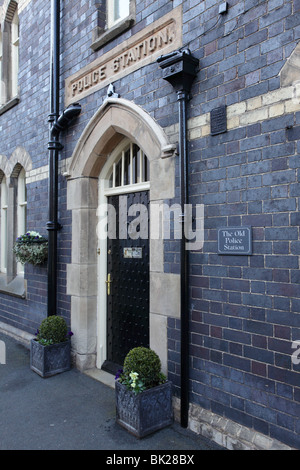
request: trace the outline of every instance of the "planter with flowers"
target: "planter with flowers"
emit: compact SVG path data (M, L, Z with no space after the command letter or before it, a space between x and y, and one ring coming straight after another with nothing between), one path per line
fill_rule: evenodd
M35 265L43 264L47 260L48 252L48 240L42 236L37 232L33 231L29 231L24 234L18 237L14 245L13 250L16 256L17 261L23 264L28 263Z
M153 350L142 347L138 347L131 350L127 355L125 359L123 369L117 374L115 387L116 397L116 419L117 423L126 429L136 437L141 438L171 424L173 420L172 399L172 385L161 372L161 363L159 357Z
M70 337L72 333L68 331L67 325L64 319L59 316L54 315L46 318L42 321L39 329L35 338L31 340L30 357L30 365L31 369L43 378L52 376L71 369L71 344Z

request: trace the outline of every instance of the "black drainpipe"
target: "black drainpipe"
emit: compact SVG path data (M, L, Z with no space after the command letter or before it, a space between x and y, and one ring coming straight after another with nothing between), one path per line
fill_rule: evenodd
M47 315L49 316L57 314L56 308L57 298L57 232L62 228L58 221L58 153L63 147L59 141L59 134L62 130L66 129L71 121L80 114L81 106L76 103L70 106L59 117L59 93L60 59L60 0L52 0L51 5L51 46L50 69L50 113L48 119L50 126L48 147L49 153L49 169L48 192L48 221L46 226L48 231L48 286L47 309Z
M182 226L180 256L180 276L181 304L181 426L185 428L188 426L189 392L189 289L189 253L186 249L186 239L184 227L185 217L185 204L188 204L188 166L187 137L187 102L189 98L189 92L193 81L197 74L198 66L198 59L194 58L188 49L177 51L160 57L157 61L163 70L163 78L169 82L173 86L177 93L177 97L179 104L179 146L180 168L180 202L182 210Z

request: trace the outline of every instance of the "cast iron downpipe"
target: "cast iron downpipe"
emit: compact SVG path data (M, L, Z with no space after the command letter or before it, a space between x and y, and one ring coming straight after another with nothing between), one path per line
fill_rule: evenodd
M49 153L49 169L48 192L48 220L47 224L48 236L48 285L47 308L47 316L56 315L57 293L57 232L62 228L58 221L58 153L63 147L59 141L59 133L68 127L71 121L80 114L81 106L76 103L70 106L59 117L59 98L60 52L60 0L52 0L51 5L51 35L50 80L50 113L48 119L50 126L48 147Z
M193 81L196 76L198 68L198 60L192 56L189 50L185 50L177 51L160 57L157 61L163 70L163 78L167 80L173 86L177 93L177 99L179 103L179 147L180 169L180 203L182 211L182 225L180 255L180 267L181 315L181 426L186 428L188 424L189 394L189 291L189 253L186 247L185 220L185 205L189 203L188 192L188 162L187 139L187 104L189 97L189 92Z

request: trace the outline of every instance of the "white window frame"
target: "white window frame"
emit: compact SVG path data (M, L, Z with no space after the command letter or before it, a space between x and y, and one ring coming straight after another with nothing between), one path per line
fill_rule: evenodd
M0 190L1 210L0 243L0 273L7 273L7 221L8 199L8 195L7 184L5 176L4 176L0 185Z
M130 15L130 0L107 0L107 28L109 29L116 25L118 23L126 18Z
M3 96L4 94L2 76L2 70L3 52L3 44L2 37L2 33L0 30L0 107L3 103Z
M132 172L133 166L133 156L134 152L133 147L136 144L127 141L126 143L122 142L116 147L114 154L115 158L106 181L104 192L105 196L117 194L126 193L137 191L148 190L150 187L150 178L149 173L150 171L149 160L140 147L139 147L139 173L137 176L137 182L133 182L133 176ZM130 150L129 183L125 184L124 178L125 168L125 153ZM121 184L116 186L116 168L118 164L120 164L121 170ZM147 161L147 168L148 178L144 179L145 169L145 164Z
M18 81L19 59L19 24L18 11L16 10L13 17L11 25L11 78L10 76L11 82L11 90L12 98L18 95Z
M23 235L26 231L27 200L26 195L26 174L24 168L22 168L18 176L17 189L17 237ZM17 275L24 275L24 264L17 262Z
M136 16L136 0L102 0L104 1L97 7L97 12L98 16L97 20L97 24L92 33L92 41L91 48L95 51L99 50L103 46L119 36L124 32L131 28L135 24ZM118 1L122 8L120 16L117 19L116 4L117 1Z
M19 85L18 81L19 65L19 26L18 5L15 0L8 0L6 10L3 15L4 19L1 24L2 42L2 52L0 76L0 115L19 103Z

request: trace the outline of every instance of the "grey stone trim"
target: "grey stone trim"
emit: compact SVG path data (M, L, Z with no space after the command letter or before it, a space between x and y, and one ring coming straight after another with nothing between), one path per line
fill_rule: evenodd
M4 114L4 113L18 104L20 100L20 99L18 96L13 98L0 107L0 115Z
M107 18L107 1L102 2L102 6L98 6L98 25L92 32L92 41L91 48L96 51L109 42L117 37L124 32L130 28L135 24L136 16L136 0L130 0L129 11L129 16L125 18L114 26L108 29L106 24Z
M119 23L113 27L105 31L102 28L98 27L94 29L91 47L94 51L96 51L115 38L127 30L132 27L135 22L135 17L129 16L124 20Z
M26 297L26 281L25 281L23 276L15 276L10 282L6 282L8 281L7 275L4 273L0 273L0 293L6 294L15 297L23 299L27 298Z
M0 332L1 332L13 338L23 344L26 348L30 349L30 342L34 337L34 335L33 335L6 323L0 322Z
M195 404L190 404L188 428L195 433L214 441L219 445L230 450L297 450L284 444L279 441L233 421L227 418L218 415ZM173 400L174 414L175 420L179 422L180 406L180 399L175 397Z
M5 21L12 22L15 12L18 7L18 2L14 0L10 0L9 4L8 4L5 17Z

